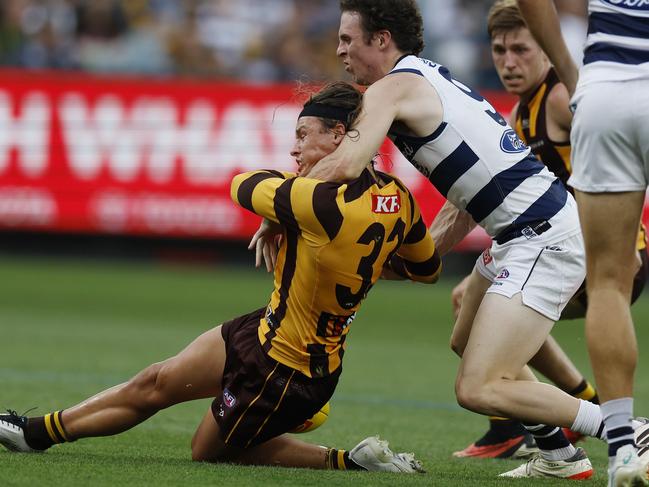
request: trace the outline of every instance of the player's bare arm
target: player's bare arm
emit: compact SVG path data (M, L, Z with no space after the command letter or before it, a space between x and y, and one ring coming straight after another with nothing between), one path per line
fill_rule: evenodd
M572 113L569 108L570 100L570 96L565 85L561 83L554 86L548 96L546 104L546 118L548 134L551 139L559 142L564 141L568 141L570 137L570 131L572 120Z
M554 66L560 79L565 85L571 95L574 93L578 78L578 70L569 52L562 35L556 8L552 0L517 0L519 8L531 33L544 51Z
M440 210L430 227L429 232L433 238L438 252L442 256L449 252L476 226L476 222L472 218L470 214L460 210L451 203L447 201Z
M377 153L393 123L397 121L402 123L415 135L424 136L433 132L442 121L442 106L438 95L434 88L419 75L408 73L399 73L386 76L372 85L365 93L363 99L363 108L358 120L352 131L334 152L321 160L310 173L309 177L323 180L346 181L359 176L368 161ZM428 100L428 103L421 103L422 99Z

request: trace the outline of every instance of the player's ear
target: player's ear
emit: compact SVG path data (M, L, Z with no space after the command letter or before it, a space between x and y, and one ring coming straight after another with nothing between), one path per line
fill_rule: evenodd
M332 130L332 132L334 135L334 141L336 145L340 144L342 141L346 132L346 130L344 124L340 122L338 122Z
M381 30L376 32L376 36L378 43L379 48L384 49L388 46L391 40L391 35L390 31L386 30Z

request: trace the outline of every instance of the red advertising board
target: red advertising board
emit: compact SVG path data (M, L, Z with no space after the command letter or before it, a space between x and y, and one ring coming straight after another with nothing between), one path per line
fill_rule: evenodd
M51 231L229 238L248 238L258 226L259 218L233 205L229 196L229 184L233 175L239 172L261 168L293 171L295 162L289 156L299 104L290 85L244 85L231 83L96 77L78 74L40 73L0 70L0 228ZM430 222L444 200L387 140L381 151L379 168L395 173L409 186L420 203L426 221ZM485 93L496 109L507 115L514 100L504 93ZM477 229L463 244L464 248L480 249L489 243L485 234Z

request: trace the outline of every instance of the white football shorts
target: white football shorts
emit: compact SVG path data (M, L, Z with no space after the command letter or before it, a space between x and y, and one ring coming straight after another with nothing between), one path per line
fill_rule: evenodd
M483 252L476 262L475 268L484 277L492 282L486 293L500 294L510 298L520 292L523 304L554 321L558 321L565 306L580 286L585 278L585 254L582 236L580 232L554 242L544 234L528 240L524 237L515 239L502 245L493 242L491 247ZM545 233L553 233L552 229Z
M645 191L649 182L649 116L649 81L645 79L625 81L605 81L579 86L571 102L576 107L571 132L572 158L573 173L569 180L569 184L579 191L599 193L606 192Z

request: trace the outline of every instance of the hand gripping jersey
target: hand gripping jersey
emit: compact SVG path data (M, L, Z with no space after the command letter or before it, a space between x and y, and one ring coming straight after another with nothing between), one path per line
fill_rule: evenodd
M378 184L367 168L358 179L348 184L329 183L274 171L258 171L238 175L232 181L231 198L241 206L275 222L281 223L285 229L274 273L274 288L265 318L261 319L258 331L260 343L268 355L279 362L295 369L310 377L324 377L338 370L341 365L346 335L362 300L379 277L385 262L401 256L400 262L411 279L432 283L441 269L441 262L412 195L397 178L377 172L384 185Z
M584 50L584 65L580 71L579 86L599 81L620 81L649 78L649 0L589 0L589 22L587 39Z
M470 213L475 221L497 240L500 233L530 226L552 219L568 202L574 203L560 181L551 174L546 167L530 154L530 150L486 100L470 88L452 78L447 67L410 55L400 60L390 74L406 72L423 76L437 91L443 105L443 121L433 133L426 137L415 137L392 130L389 135L406 158L455 206ZM575 229L566 229L567 234Z

